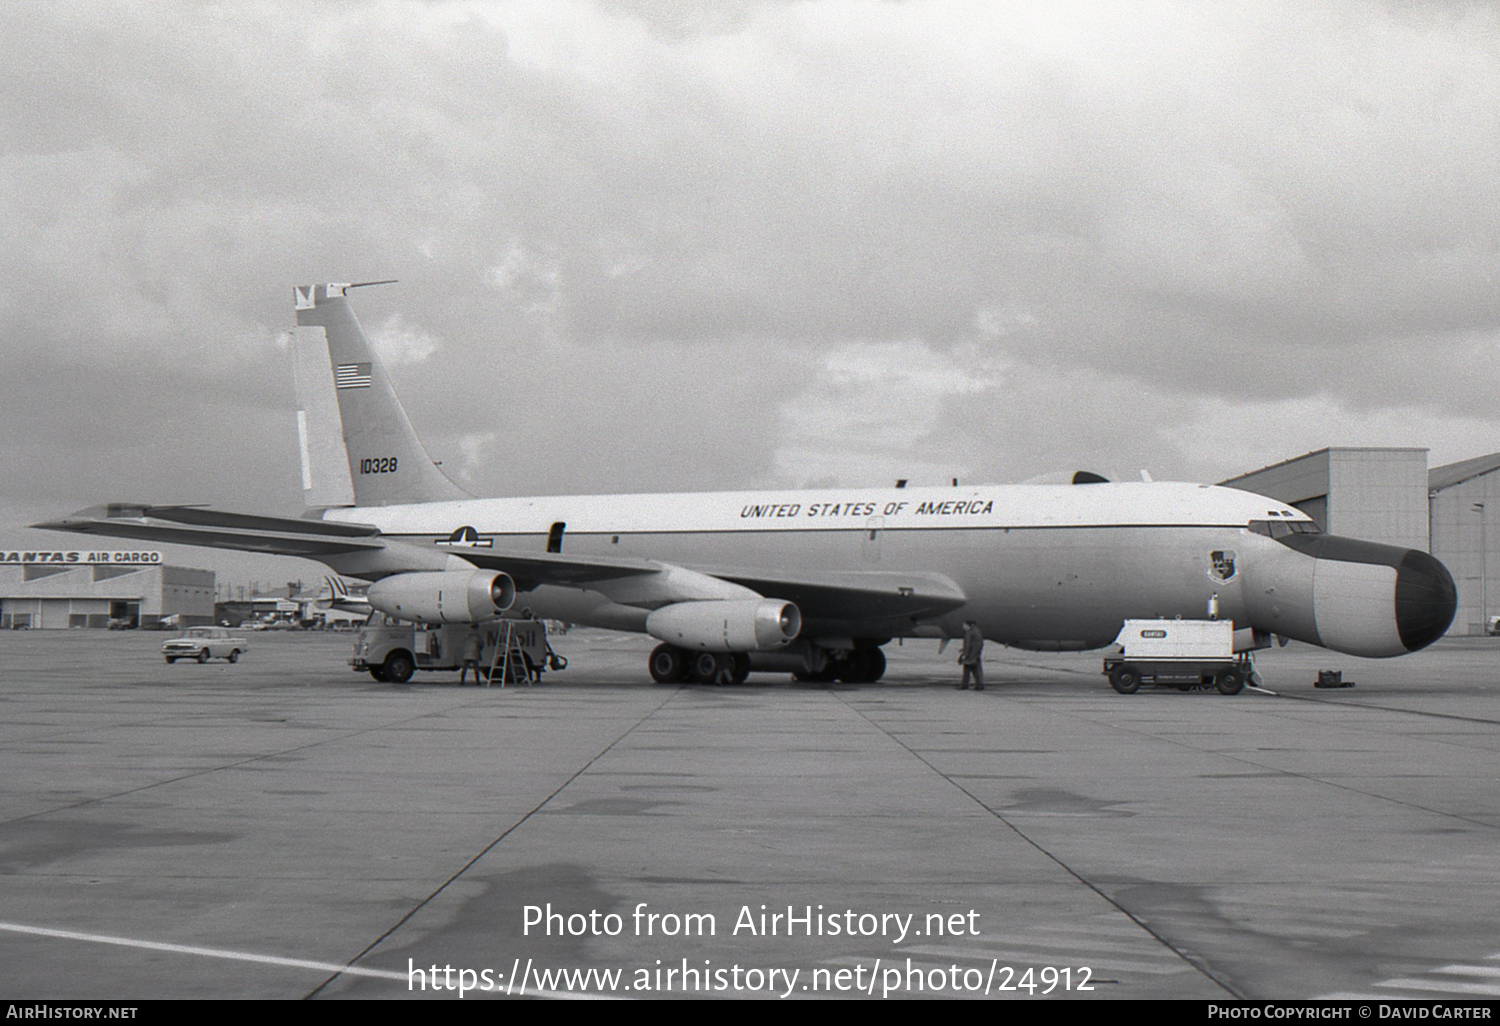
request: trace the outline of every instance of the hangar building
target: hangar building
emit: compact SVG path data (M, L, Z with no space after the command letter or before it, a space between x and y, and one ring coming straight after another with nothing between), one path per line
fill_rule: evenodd
M105 627L113 620L140 626L155 626L162 618L177 615L183 625L213 622L216 578L213 571L161 565L158 553L132 553L128 556L156 556L157 562L118 563L86 560L90 556L127 555L106 553L4 552L0 554L0 629L38 628Z
M1428 473L1426 448L1326 448L1221 482L1226 486L1269 496L1298 508L1313 518L1324 532L1402 547L1428 550L1429 543Z
M1500 565L1488 556L1488 549L1500 545L1500 532L1489 523L1500 518L1500 481L1495 480L1500 466L1500 452L1432 469L1429 476L1431 551L1447 566L1457 585L1459 605L1450 633L1488 633L1493 618L1500 613L1500 588L1489 587L1488 567Z

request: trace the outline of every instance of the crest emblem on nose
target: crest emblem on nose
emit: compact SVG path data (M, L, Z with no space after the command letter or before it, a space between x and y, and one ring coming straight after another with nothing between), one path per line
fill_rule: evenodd
M1237 570L1236 564L1237 560L1236 552L1230 550L1215 550L1210 553L1211 566L1208 572L1210 577L1216 581L1227 582L1235 577Z

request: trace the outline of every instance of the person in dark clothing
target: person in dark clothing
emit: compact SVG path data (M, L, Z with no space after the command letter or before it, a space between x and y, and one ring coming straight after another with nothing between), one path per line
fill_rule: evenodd
M476 684L481 683L481 673L479 664L482 648L480 637L477 631L471 630L465 638L462 654L460 684L464 684L470 669L474 671Z
M974 621L964 621L963 644L958 661L963 668L961 682L957 689L969 689L971 673L974 681L974 690L984 690L982 662L982 653L985 639Z

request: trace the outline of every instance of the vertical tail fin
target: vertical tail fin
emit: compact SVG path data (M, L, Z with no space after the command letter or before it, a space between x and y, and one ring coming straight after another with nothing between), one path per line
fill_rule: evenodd
M431 460L414 431L343 292L349 285L330 284L294 288L298 328L321 328L326 338L328 359L355 504L382 505L458 499L470 497L443 474Z

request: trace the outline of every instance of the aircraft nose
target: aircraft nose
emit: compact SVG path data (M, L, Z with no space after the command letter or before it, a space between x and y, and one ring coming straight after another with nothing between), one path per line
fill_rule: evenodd
M1312 557L1311 606L1318 643L1333 650L1369 657L1390 657L1421 649L1441 637L1451 623L1457 608L1456 589L1448 570L1436 559L1424 551L1331 535L1296 534L1276 539L1286 547Z
M1423 648L1443 635L1453 620L1457 606L1456 587L1450 574L1441 562L1425 552L1408 550L1398 566L1395 598L1397 627L1402 644L1411 652Z

